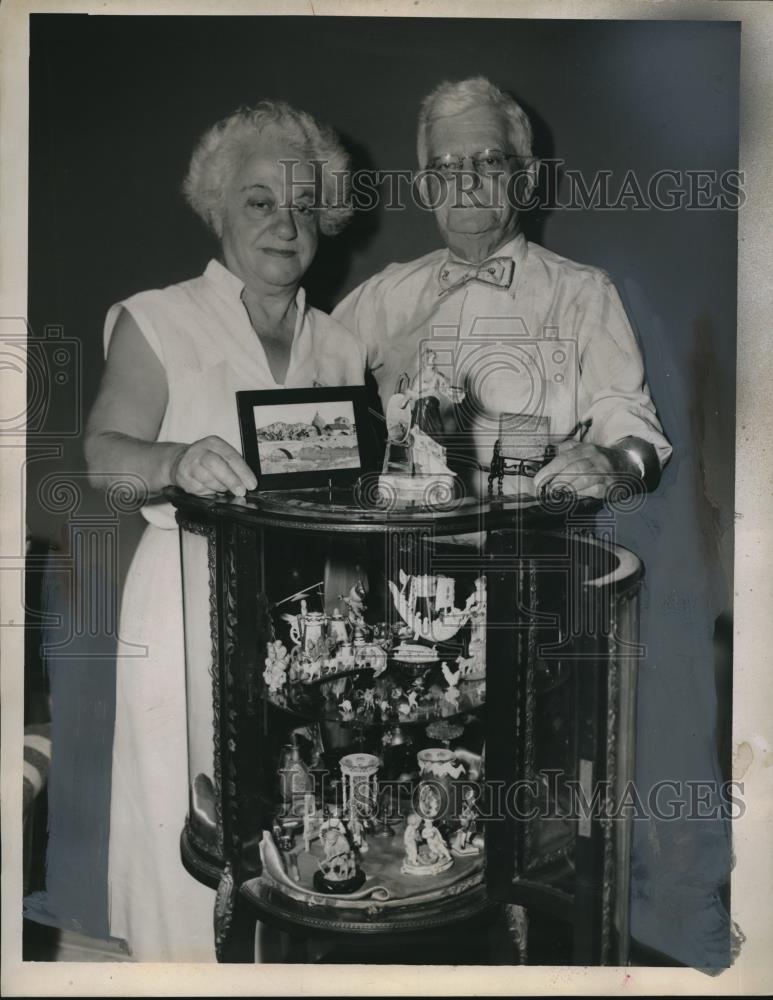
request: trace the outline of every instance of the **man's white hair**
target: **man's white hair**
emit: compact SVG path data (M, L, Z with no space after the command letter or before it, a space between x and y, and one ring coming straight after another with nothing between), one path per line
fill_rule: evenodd
M418 122L417 147L420 168L426 168L428 147L427 135L431 122L437 118L462 112L472 108L485 107L492 108L501 114L506 129L507 139L515 153L526 158L532 158L532 129L527 115L516 101L481 75L456 82L443 82L424 99L421 105Z
M183 187L186 198L193 209L218 236L222 235L226 192L247 151L264 130L271 129L287 140L288 144L310 159L324 161L315 168L321 170L322 207L319 212L320 231L326 235L335 235L348 223L353 213L349 195L349 157L335 131L318 123L310 114L295 109L283 101L262 100L253 107L242 107L217 123L204 133L194 151Z

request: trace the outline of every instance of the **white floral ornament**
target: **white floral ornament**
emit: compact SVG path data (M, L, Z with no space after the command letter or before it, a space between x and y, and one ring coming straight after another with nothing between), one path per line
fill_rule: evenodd
M265 669L263 673L263 677L271 693L276 693L281 690L286 681L286 674L289 661L288 649L280 639L267 644L267 656L265 660Z

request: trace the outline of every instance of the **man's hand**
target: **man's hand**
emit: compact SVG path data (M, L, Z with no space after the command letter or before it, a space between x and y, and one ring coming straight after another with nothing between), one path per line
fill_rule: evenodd
M257 479L240 454L229 444L218 436L209 436L186 446L182 445L170 464L169 481L189 493L196 495L204 495L229 491L237 496L244 496L247 489L257 488Z
M558 455L535 475L534 481L537 497L543 489L549 492L568 488L580 496L604 499L609 489L619 480L641 480L641 475L625 451L619 448L607 448L587 443L568 441L558 445Z

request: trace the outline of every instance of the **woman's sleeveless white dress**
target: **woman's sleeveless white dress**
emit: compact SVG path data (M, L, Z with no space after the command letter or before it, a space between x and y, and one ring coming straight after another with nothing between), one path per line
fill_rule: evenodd
M117 661L116 715L113 757L109 873L111 935L127 941L137 961L215 961L213 922L214 893L183 870L178 843L188 807L185 679L181 571L178 532L171 504L157 503L142 508L148 522L129 571L122 600ZM214 259L201 277L165 289L143 292L111 307L105 322L105 350L122 307L130 313L165 368L170 395L157 440L188 443L213 434L241 449L234 393L239 390L278 388L241 298L244 283ZM357 341L342 326L321 312L305 307L304 292L298 291L298 316L285 387L362 384L365 358Z

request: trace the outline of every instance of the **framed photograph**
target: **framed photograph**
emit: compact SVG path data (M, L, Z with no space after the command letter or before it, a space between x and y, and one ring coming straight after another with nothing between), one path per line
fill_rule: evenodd
M374 468L374 444L369 421L366 390L360 386L244 391L236 393L242 448L245 460L259 479L258 489L300 489L327 485L342 486L353 484L364 472Z

